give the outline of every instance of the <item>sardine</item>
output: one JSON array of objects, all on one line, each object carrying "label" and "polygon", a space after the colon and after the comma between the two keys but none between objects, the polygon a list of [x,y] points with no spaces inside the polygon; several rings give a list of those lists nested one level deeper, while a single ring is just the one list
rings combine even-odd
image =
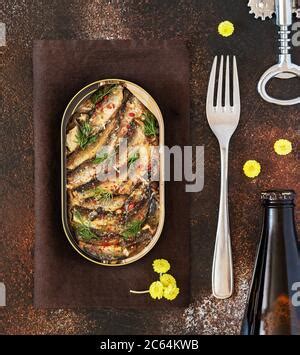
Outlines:
[{"label": "sardine", "polygon": [[70,118],[70,122],[68,123],[67,130],[66,141],[66,145],[68,149],[66,154],[69,154],[73,152],[78,148],[79,148],[78,136],[79,132],[78,124],[81,124],[88,121],[89,117],[87,114],[83,113],[77,113],[77,112]]},{"label": "sardine", "polygon": [[[80,209],[80,220],[78,217],[76,213],[72,213],[73,218],[72,221],[75,225],[77,224],[81,224],[83,223],[87,225],[92,229],[106,230],[105,231],[107,232],[116,233],[120,230],[122,229],[118,228],[113,228],[115,227],[119,227],[120,223],[119,217],[118,215],[108,214],[103,214],[92,219],[89,217],[90,211],[82,209]],[[105,228],[107,227],[112,227],[110,228]]]},{"label": "sardine", "polygon": [[126,201],[127,197],[126,195],[120,195],[109,199],[99,199],[92,197],[82,200],[74,198],[70,198],[70,205],[73,206],[82,206],[82,207],[87,209],[92,210],[100,209],[107,212],[113,212],[123,207]]},{"label": "sardine", "polygon": [[123,85],[118,85],[108,94],[105,99],[96,104],[94,113],[92,115],[89,122],[93,129],[91,133],[96,134],[100,131],[104,130],[107,124],[113,115],[120,109],[123,99]]},{"label": "sardine", "polygon": [[79,113],[87,113],[91,111],[95,106],[92,102],[91,99],[88,99],[86,100],[75,110]]},{"label": "sardine", "polygon": [[67,160],[67,169],[72,170],[76,168],[84,162],[93,158],[97,155],[96,154],[107,141],[109,137],[109,136],[113,131],[116,125],[116,120],[112,119],[104,131],[99,135],[94,143],[92,143],[82,150],[77,150],[72,154],[70,156]]},{"label": "sardine", "polygon": [[108,180],[103,182],[99,182],[98,180],[93,181],[93,182],[83,186],[70,192],[73,196],[74,199],[78,199],[80,201],[84,200],[84,199],[92,197],[93,195],[91,191],[96,188],[100,188],[114,195],[129,195],[134,187],[133,181],[129,180],[125,181],[120,178],[113,180]]},{"label": "sardine", "polygon": [[85,242],[79,241],[79,247],[81,248],[88,253],[100,259],[101,260],[113,260],[118,259],[125,258],[129,256],[129,252],[128,249],[121,246],[117,244],[118,245],[102,245],[90,244]]}]

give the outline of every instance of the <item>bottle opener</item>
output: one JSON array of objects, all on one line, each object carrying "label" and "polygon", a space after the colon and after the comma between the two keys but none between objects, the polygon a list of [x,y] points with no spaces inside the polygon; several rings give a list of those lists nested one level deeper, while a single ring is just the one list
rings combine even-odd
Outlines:
[{"label": "bottle opener", "polygon": [[292,14],[296,13],[297,17],[300,17],[300,11],[299,0],[250,0],[248,4],[251,8],[250,13],[254,14],[255,18],[260,18],[264,21],[267,16],[271,18],[274,13],[276,14],[276,24],[279,28],[279,54],[278,63],[269,68],[260,78],[257,88],[259,93],[264,100],[268,102],[280,105],[294,105],[300,103],[300,96],[292,99],[286,99],[286,100],[274,98],[267,93],[266,86],[269,81],[273,78],[288,79],[294,77],[300,77],[300,66],[293,63],[291,58],[289,41],[290,43],[290,32],[289,28],[292,24]]}]

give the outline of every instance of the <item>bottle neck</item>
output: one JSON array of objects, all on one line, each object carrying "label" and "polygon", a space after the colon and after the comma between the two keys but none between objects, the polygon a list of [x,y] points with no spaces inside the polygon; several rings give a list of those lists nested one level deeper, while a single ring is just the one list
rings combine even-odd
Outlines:
[{"label": "bottle neck", "polygon": [[281,225],[281,222],[285,224],[291,226],[292,224],[295,228],[294,216],[295,204],[291,201],[286,202],[280,201],[264,201],[262,205],[265,211],[265,215],[269,218],[270,218],[270,222],[277,223]]},{"label": "bottle neck", "polygon": [[263,205],[264,209],[264,231],[272,240],[277,239],[283,239],[287,255],[291,258],[298,262],[299,258],[299,245],[296,228],[295,221],[295,206],[293,201],[264,201]]}]

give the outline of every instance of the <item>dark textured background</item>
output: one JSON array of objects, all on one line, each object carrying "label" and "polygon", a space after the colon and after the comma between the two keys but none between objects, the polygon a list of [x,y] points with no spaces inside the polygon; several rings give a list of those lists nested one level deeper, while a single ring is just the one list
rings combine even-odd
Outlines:
[{"label": "dark textured background", "polygon": [[[0,334],[37,333],[155,334],[164,333],[238,334],[252,270],[260,225],[259,193],[262,189],[274,187],[293,187],[300,195],[299,169],[300,147],[299,141],[300,133],[299,107],[277,107],[262,101],[256,91],[256,84],[263,71],[275,61],[276,41],[276,29],[272,22],[255,20],[248,14],[247,1],[225,0],[211,0],[95,1],[25,1],[1,1],[1,21],[7,25],[7,47],[0,47],[1,85],[1,110],[0,133],[1,140],[0,167],[1,174],[0,281],[6,282],[8,307],[0,309]],[[192,144],[205,145],[205,187],[201,193],[192,194],[192,303],[187,309],[164,312],[129,312],[77,310],[34,310],[32,305],[33,297],[33,247],[34,243],[33,178],[32,58],[33,39],[94,39],[133,38],[185,38],[189,43],[191,58],[191,110]],[[235,273],[235,293],[231,299],[221,301],[213,299],[210,288],[211,265],[215,236],[219,190],[219,154],[217,141],[210,131],[205,118],[205,99],[207,82],[213,56],[220,53],[237,54],[238,60],[242,100],[242,112],[240,124],[232,140],[230,158],[230,196],[232,236]],[[242,165],[246,159],[258,159],[262,165],[262,172],[259,178],[251,181],[243,176]],[[294,143],[294,153],[284,157],[275,156],[272,147],[277,138],[288,138]],[[217,35],[216,27],[224,18],[233,21],[237,29],[233,37],[225,39]],[[293,90],[299,92],[299,81],[279,82],[285,95]],[[294,60],[300,64],[300,48],[294,50]]]}]

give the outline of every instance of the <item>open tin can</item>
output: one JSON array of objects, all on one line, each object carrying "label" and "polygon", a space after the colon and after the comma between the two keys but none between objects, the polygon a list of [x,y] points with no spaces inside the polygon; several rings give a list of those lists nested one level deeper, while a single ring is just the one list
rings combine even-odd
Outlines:
[{"label": "open tin can", "polygon": [[[158,105],[151,95],[138,85],[128,81],[120,79],[107,79],[94,82],[81,89],[71,100],[67,106],[62,117],[61,130],[61,196],[62,224],[66,236],[73,248],[84,258],[96,264],[106,266],[120,266],[129,264],[138,260],[148,253],[154,246],[157,242],[162,232],[165,214],[165,205],[164,200],[165,196],[164,177],[164,126],[163,117]],[[66,128],[69,120],[81,103],[92,95],[99,87],[108,84],[121,84],[133,94],[156,118],[158,123],[159,141],[159,222],[155,233],[148,244],[139,252],[131,256],[122,259],[110,261],[104,260],[100,260],[89,253],[80,248],[69,222],[69,215],[67,189],[66,141],[67,132]]]}]

